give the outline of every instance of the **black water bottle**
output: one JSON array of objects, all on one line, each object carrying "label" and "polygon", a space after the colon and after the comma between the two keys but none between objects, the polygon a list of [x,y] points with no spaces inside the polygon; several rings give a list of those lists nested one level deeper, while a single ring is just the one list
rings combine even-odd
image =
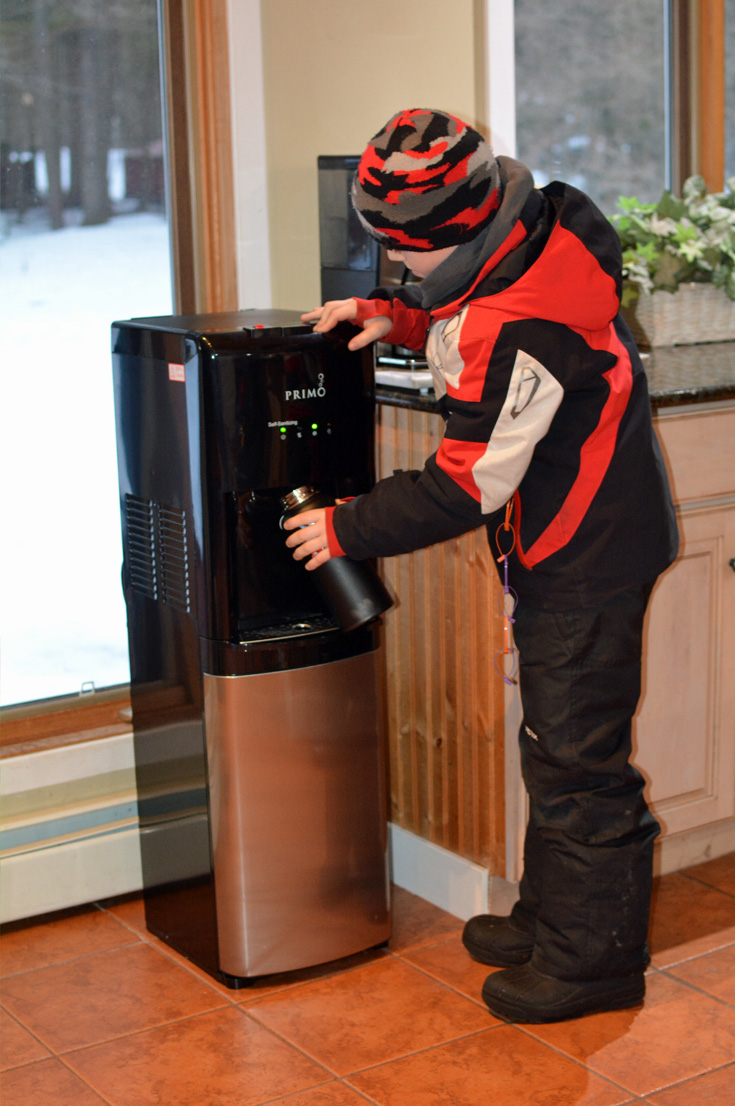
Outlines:
[{"label": "black water bottle", "polygon": [[[356,561],[344,556],[332,558],[312,571],[314,581],[325,603],[343,631],[351,631],[374,620],[392,606],[393,601],[372,564],[365,561]],[[284,511],[281,522],[307,510],[335,505],[334,499],[308,486],[302,486],[289,492],[280,499]]]}]

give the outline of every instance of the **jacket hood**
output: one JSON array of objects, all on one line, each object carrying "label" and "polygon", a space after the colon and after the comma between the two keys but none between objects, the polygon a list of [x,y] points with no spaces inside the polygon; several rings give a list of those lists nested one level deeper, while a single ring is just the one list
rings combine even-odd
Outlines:
[{"label": "jacket hood", "polygon": [[500,205],[491,222],[485,230],[470,241],[460,245],[428,276],[422,280],[420,286],[421,306],[426,310],[433,310],[437,306],[467,295],[468,280],[473,284],[478,275],[486,270],[488,261],[507,252],[507,243],[528,205],[535,192],[532,175],[525,165],[513,159],[502,156],[497,158],[501,195]]},{"label": "jacket hood", "polygon": [[[443,317],[455,313],[468,298],[476,302],[485,298],[488,309],[501,306],[504,313],[523,318],[544,319],[579,329],[594,331],[605,329],[617,315],[622,283],[621,248],[617,234],[607,219],[585,194],[569,185],[554,182],[534,194],[545,198],[546,226],[528,227],[520,217],[502,247],[486,260],[469,285],[454,301],[434,310],[436,316]],[[539,233],[544,236],[543,246],[539,245]]]}]

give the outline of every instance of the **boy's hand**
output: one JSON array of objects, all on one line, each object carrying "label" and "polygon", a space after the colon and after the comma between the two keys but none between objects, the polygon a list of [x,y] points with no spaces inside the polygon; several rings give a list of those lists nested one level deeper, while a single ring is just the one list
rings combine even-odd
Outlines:
[{"label": "boy's hand", "polygon": [[293,531],[286,541],[286,545],[294,550],[293,555],[297,561],[307,559],[305,568],[310,571],[331,559],[328,544],[325,509],[321,508],[304,511],[283,521],[283,529]]},{"label": "boy's hand", "polygon": [[[314,331],[321,333],[331,330],[337,323],[344,321],[354,321],[357,315],[357,304],[354,298],[331,301],[301,316],[303,322],[315,322]],[[363,328],[362,333],[356,335],[347,345],[350,350],[358,350],[384,337],[392,327],[391,320],[383,316],[376,316],[367,320],[362,324]]]}]

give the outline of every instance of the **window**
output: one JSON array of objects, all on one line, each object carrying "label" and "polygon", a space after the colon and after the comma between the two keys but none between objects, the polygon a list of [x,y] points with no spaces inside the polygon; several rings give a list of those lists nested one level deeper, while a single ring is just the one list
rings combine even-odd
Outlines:
[{"label": "window", "polygon": [[725,72],[726,94],[725,117],[725,179],[735,178],[735,0],[726,0],[725,9]]},{"label": "window", "polygon": [[10,704],[128,682],[126,622],[120,582],[121,553],[110,352],[110,324],[114,319],[171,312],[168,229],[164,203],[162,126],[156,0],[119,0],[111,6],[89,0],[4,0],[0,17],[0,108],[4,137],[1,156],[2,203],[0,211],[0,299],[7,322],[3,329],[0,464],[5,528],[0,575],[2,619],[0,702]]},{"label": "window", "polygon": [[620,0],[616,4],[580,3],[574,0],[515,0],[515,67],[517,142],[518,157],[533,171],[537,186],[555,179],[565,180],[588,193],[607,212],[614,210],[619,195],[632,193],[647,201],[658,199],[666,183],[666,139],[664,59],[664,6],[661,0]]}]

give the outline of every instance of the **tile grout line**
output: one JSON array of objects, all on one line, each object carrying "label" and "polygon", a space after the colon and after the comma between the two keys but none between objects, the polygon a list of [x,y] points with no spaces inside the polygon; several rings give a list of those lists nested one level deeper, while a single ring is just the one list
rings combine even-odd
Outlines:
[{"label": "tile grout line", "polygon": [[[115,1036],[108,1039],[69,1049],[62,1053],[52,1053],[52,1058],[64,1061],[64,1057],[70,1057],[74,1054],[88,1051],[92,1049],[138,1036],[159,1029],[163,1029],[228,1009],[226,1005],[210,1009]],[[325,1085],[342,1078],[320,1061],[276,1031],[254,1018],[249,1016],[248,1011],[234,1004],[233,1008],[243,1017],[253,1022],[258,1029],[264,1031],[323,1070],[327,1078],[322,1082],[315,1083],[304,1090]],[[86,1080],[70,1064],[65,1063],[66,1067],[86,1084]],[[266,1106],[269,1101],[279,1100],[266,1100],[261,1104],[254,1104],[254,1106]],[[96,1093],[100,1093],[93,1087]],[[288,1094],[294,1094],[291,1090]]]},{"label": "tile grout line", "polygon": [[[650,968],[657,971],[664,971],[669,970],[677,966],[689,963],[702,958],[722,951],[735,945],[735,939],[725,941],[721,944],[716,945],[703,951],[695,952],[683,958],[661,966],[654,964],[653,961],[656,957],[665,955],[668,950],[653,953]],[[674,949],[685,946],[681,946],[673,946]]]},{"label": "tile grout line", "polygon": [[657,1094],[683,1088],[714,1073],[725,1070],[732,1067],[735,1075],[735,1061],[728,1061],[723,1064],[717,1066],[706,1071],[690,1076],[676,1083],[669,1084],[654,1091],[646,1092],[650,1095]]},{"label": "tile grout line", "polygon": [[[375,1106],[385,1106],[385,1102],[381,1102],[370,1095],[366,1092],[358,1088],[350,1081],[352,1075],[348,1075],[341,1081],[350,1091],[359,1095],[365,1099],[365,1101]],[[395,1061],[391,1061],[388,1063],[392,1063]],[[369,1071],[370,1069],[363,1069]]]},{"label": "tile grout line", "polygon": [[[275,985],[274,989],[258,995],[254,995],[251,1004],[255,1005],[267,999],[294,991],[337,976],[342,977],[361,969],[383,961],[386,957],[387,953],[381,953],[373,959],[367,960],[363,963],[351,965],[342,969],[335,969],[334,972],[316,976],[312,979],[303,979],[289,983]],[[244,996],[238,1000],[234,1000],[235,1005],[242,1005],[248,1001],[248,987],[244,987],[232,992]],[[267,976],[253,976],[253,980],[268,978]],[[315,970],[322,965],[314,965]],[[325,964],[330,964],[329,960]]]},{"label": "tile grout line", "polygon": [[[501,1028],[504,1023],[500,1022],[497,1026],[490,1025],[481,1029],[460,1034],[413,1051],[404,1053],[391,1059],[385,1060],[342,1074],[327,1067],[324,1061],[318,1059],[301,1046],[297,1045],[281,1033],[262,1022],[253,1013],[252,1019],[257,1025],[268,1030],[286,1044],[299,1051],[310,1060],[325,1068],[332,1073],[337,1080],[345,1080],[354,1075],[425,1053],[444,1046],[451,1043],[470,1038],[497,1028]],[[250,1010],[243,1010],[243,1014],[249,1014]]]},{"label": "tile grout line", "polygon": [[9,1017],[22,1029],[26,1032],[40,1045],[50,1053],[50,1056],[36,1058],[3,1070],[8,1071],[18,1067],[21,1067],[47,1059],[53,1058],[56,1054],[41,1039],[34,1031],[29,1028],[14,1014],[4,1005],[0,998],[0,1009]]},{"label": "tile grout line", "polygon": [[81,1045],[75,1045],[60,1051],[54,1050],[53,1046],[41,1041],[51,1053],[52,1057],[60,1059],[65,1056],[103,1046],[160,1029],[180,1024],[198,1017],[202,1017],[228,1009],[227,1005],[222,1005],[188,1014],[168,1020],[121,1033],[96,1041]]},{"label": "tile grout line", "polygon": [[709,883],[705,880],[699,877],[691,875],[684,871],[680,871],[678,874],[694,883],[708,888],[708,889],[716,891],[730,899],[735,900],[735,894],[725,890],[713,884]]},{"label": "tile grout line", "polygon": [[[115,918],[123,926],[138,937],[138,941],[165,957],[170,962],[178,966],[236,1006],[247,1001],[248,987],[228,988],[223,996],[219,989],[227,986],[172,947],[167,946],[163,940],[148,930],[140,931]],[[391,954],[390,950],[376,947],[374,958],[340,968],[335,968],[333,974],[342,976],[377,962]],[[306,986],[318,980],[315,978],[274,985],[274,990],[254,997],[253,1002]],[[253,980],[267,978],[263,976],[253,976]],[[362,950],[366,956],[373,950]],[[106,908],[97,906],[107,914]],[[329,978],[328,974],[316,978]],[[323,965],[313,965],[314,970]]]},{"label": "tile grout line", "polygon": [[353,1076],[359,1075],[400,1062],[405,1059],[426,1054],[451,1044],[484,1034],[491,1030],[504,1028],[518,1029],[536,1044],[547,1048],[564,1060],[571,1062],[577,1067],[605,1083],[628,1097],[626,1103],[620,1103],[619,1106],[628,1106],[632,1102],[640,1102],[645,1100],[635,1092],[617,1083],[565,1053],[556,1047],[534,1036],[525,1030],[521,1024],[501,1021],[495,1026],[491,1026],[438,1043],[394,1059],[373,1064],[346,1074],[342,1078],[352,1090],[358,1090],[350,1081]]},{"label": "tile grout line", "polygon": [[706,990],[702,987],[676,976],[670,970],[664,969],[660,969],[660,974],[665,975],[674,982],[684,986],[692,991],[710,999],[731,1010],[735,1010],[735,1003],[721,998]]},{"label": "tile grout line", "polygon": [[[601,1080],[622,1093],[633,1097],[632,1101],[644,1101],[645,1097],[596,1070],[588,1064],[565,1052],[559,1047],[536,1036],[530,1028],[522,1023],[508,1022],[526,1036],[539,1044],[543,1045],[559,1056],[570,1061],[583,1070]],[[645,1092],[649,1094],[658,1092]],[[620,1106],[626,1106],[625,1102]]]},{"label": "tile grout line", "polygon": [[730,1067],[735,1068],[735,1061],[727,1061],[727,1062],[702,1072],[696,1073],[677,1082],[664,1085],[651,1090],[638,1097],[637,1101],[647,1102],[650,1096],[677,1090],[697,1081],[705,1078],[714,1073],[725,1070]]},{"label": "tile grout line", "polygon": [[[229,988],[192,961],[172,947],[167,946],[163,940],[148,930],[140,931],[115,918],[123,926],[138,937],[138,941],[162,956],[170,963],[181,968],[196,980],[202,983],[219,996],[235,1006],[239,1006],[247,1000],[248,987],[236,988]],[[275,994],[285,990],[290,990],[306,984],[311,981],[301,981],[281,986],[268,994]],[[106,908],[97,906],[107,914]],[[262,999],[269,996],[262,994]],[[354,970],[349,968],[344,971]]]},{"label": "tile grout line", "polygon": [[[195,1012],[121,1033],[96,1041],[81,1045],[75,1045],[58,1051],[49,1043],[39,1036],[23,1022],[19,1016],[0,1004],[1,1008],[32,1036],[50,1052],[50,1056],[28,1062],[34,1064],[46,1059],[61,1059],[74,1053],[85,1051],[140,1035],[145,1033],[175,1025],[224,1010],[228,1009],[228,1005],[224,1004]],[[16,1067],[28,1066],[25,1063]]]},{"label": "tile grout line", "polygon": [[73,1075],[94,1094],[99,1097],[101,1101],[107,1104],[107,1106],[114,1106],[114,1102],[105,1094],[92,1085],[86,1078],[72,1068],[59,1055],[58,1059],[69,1072]]},{"label": "tile grout line", "polygon": [[259,1028],[266,1031],[281,1042],[324,1070],[330,1077],[330,1081],[342,1079],[339,1073],[330,1068],[324,1061],[318,1059],[301,1046],[296,1044],[290,1040],[283,1034],[262,1022],[256,1017],[250,1014],[249,1010],[240,1008],[239,1012],[251,1021]]},{"label": "tile grout line", "polygon": [[[471,1002],[475,1005],[486,1011],[489,1017],[494,1017],[490,1013],[485,1003],[480,999],[476,999],[462,991],[450,983],[436,975],[432,974],[428,969],[405,959],[403,955],[399,953],[394,953],[393,956],[407,967],[411,968],[417,971],[433,981],[438,983],[451,991],[459,997]],[[421,946],[421,948],[429,948],[434,946]],[[496,1028],[491,1025],[486,1028]],[[407,952],[417,950],[404,950]],[[504,1024],[501,1020],[500,1024]]]},{"label": "tile grout line", "polygon": [[50,1056],[43,1057],[7,1068],[2,1071],[0,1075],[8,1075],[26,1068],[31,1068],[44,1063],[53,1062],[58,1062],[67,1071],[82,1083],[82,1085],[88,1089],[103,1102],[110,1106],[114,1106],[114,1103],[103,1093],[89,1083],[86,1078],[76,1071],[65,1062],[63,1055],[56,1054],[52,1052]]},{"label": "tile grout line", "polygon": [[[345,1080],[339,1077],[335,1077],[330,1083],[335,1083],[343,1086],[357,1094],[366,1102],[372,1104],[372,1106],[382,1106],[376,1100],[348,1084]],[[285,1102],[296,1093],[297,1094],[305,1092],[297,1092],[289,1091],[282,1095],[264,1100],[258,1103],[253,1103],[252,1106],[278,1106],[278,1103]],[[317,1084],[316,1087],[325,1087],[331,1084]],[[306,1088],[306,1093],[314,1088]]]},{"label": "tile grout line", "polygon": [[[484,1034],[493,1029],[501,1028],[507,1023],[502,1023],[498,1026],[491,1026],[459,1035],[395,1057],[389,1060],[385,1060],[370,1064],[363,1068],[356,1069],[337,1077],[347,1082],[353,1077],[359,1075],[409,1059],[424,1055],[451,1044],[470,1039]],[[354,1089],[350,1083],[350,1089]]]},{"label": "tile grout line", "polygon": [[148,944],[139,938],[137,941],[127,943],[123,945],[114,945],[107,948],[72,956],[46,964],[9,973],[0,977],[0,983],[38,972],[46,971],[55,968],[77,963],[110,953],[116,952],[122,949],[129,949],[139,945]]},{"label": "tile grout line", "polygon": [[[647,1097],[656,1094],[673,1089],[688,1082],[705,1077],[712,1072],[724,1069],[730,1066],[735,1067],[735,1061],[727,1061],[723,1063],[686,1077],[678,1082],[670,1083],[651,1089],[640,1094],[616,1082],[608,1076],[603,1074],[591,1066],[582,1062],[565,1052],[561,1048],[534,1035],[533,1030],[522,1023],[507,1023],[513,1026],[538,1043],[545,1045],[559,1055],[571,1061],[591,1074],[605,1081],[625,1094],[634,1096],[634,1101],[646,1101]],[[705,992],[699,992],[707,997],[714,998]],[[691,990],[697,991],[697,987],[690,987]],[[721,1004],[731,1008],[729,1003]]]}]

